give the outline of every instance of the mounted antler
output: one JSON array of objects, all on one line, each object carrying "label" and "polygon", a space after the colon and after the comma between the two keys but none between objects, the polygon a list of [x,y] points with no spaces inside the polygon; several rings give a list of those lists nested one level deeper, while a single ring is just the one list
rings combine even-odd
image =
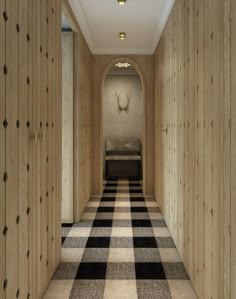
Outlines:
[{"label": "mounted antler", "polygon": [[127,102],[126,106],[122,107],[120,104],[120,93],[119,95],[116,91],[115,95],[117,99],[118,108],[118,112],[121,113],[123,111],[124,111],[128,114],[130,99],[129,95],[127,93]]}]

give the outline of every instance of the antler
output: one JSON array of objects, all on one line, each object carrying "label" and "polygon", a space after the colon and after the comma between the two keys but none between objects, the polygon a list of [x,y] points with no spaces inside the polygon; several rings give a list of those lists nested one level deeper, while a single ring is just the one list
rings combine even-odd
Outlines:
[{"label": "antler", "polygon": [[129,106],[130,102],[130,98],[128,94],[127,95],[127,104],[123,109],[128,115]]},{"label": "antler", "polygon": [[115,95],[117,99],[118,108],[118,112],[121,113],[123,109],[122,108],[120,104],[120,93],[119,95],[116,91]]},{"label": "antler", "polygon": [[117,99],[118,111],[120,114],[123,110],[124,111],[128,114],[129,106],[130,102],[130,98],[128,94],[127,95],[127,103],[125,107],[122,107],[120,104],[120,93],[119,95],[116,91],[115,95]]}]

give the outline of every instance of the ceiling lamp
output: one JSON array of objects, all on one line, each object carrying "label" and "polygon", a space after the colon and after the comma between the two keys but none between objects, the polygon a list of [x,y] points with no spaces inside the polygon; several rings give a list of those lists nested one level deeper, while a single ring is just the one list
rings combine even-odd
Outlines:
[{"label": "ceiling lamp", "polygon": [[126,2],[126,0],[117,0],[118,4],[120,5],[124,5]]},{"label": "ceiling lamp", "polygon": [[121,32],[119,33],[120,39],[124,40],[126,37],[126,33],[125,32]]},{"label": "ceiling lamp", "polygon": [[117,67],[122,68],[127,68],[131,66],[131,64],[127,63],[120,63],[122,62],[115,64]]}]

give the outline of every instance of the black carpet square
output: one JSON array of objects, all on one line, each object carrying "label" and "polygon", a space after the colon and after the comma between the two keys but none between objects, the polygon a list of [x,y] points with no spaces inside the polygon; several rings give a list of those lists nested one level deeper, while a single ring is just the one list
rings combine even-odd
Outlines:
[{"label": "black carpet square", "polygon": [[110,244],[110,237],[89,237],[86,245],[86,248],[109,248]]},{"label": "black carpet square", "polygon": [[73,225],[73,223],[64,223],[63,222],[62,227],[72,227]]},{"label": "black carpet square", "polygon": [[97,210],[97,212],[114,212],[114,207],[99,207]]},{"label": "black carpet square", "polygon": [[110,201],[108,202],[112,201],[115,202],[116,198],[114,197],[102,197],[101,200],[101,202],[107,202]]},{"label": "black carpet square", "polygon": [[133,219],[132,222],[132,226],[135,227],[152,227],[151,221],[149,220],[139,220]]},{"label": "black carpet square", "polygon": [[131,200],[129,201],[134,202],[144,202],[144,197],[134,197],[129,199]]},{"label": "black carpet square", "polygon": [[103,220],[99,220],[95,219],[93,223],[93,227],[112,227],[112,220],[107,219]]},{"label": "black carpet square", "polygon": [[138,212],[148,212],[147,208],[145,207],[131,207],[131,212],[135,212],[133,213]]},{"label": "black carpet square", "polygon": [[112,189],[105,189],[103,193],[105,194],[106,193],[116,193],[116,188]]},{"label": "black carpet square", "polygon": [[106,275],[106,273],[107,263],[80,263],[78,271],[76,276],[76,280],[83,279],[91,280],[94,279],[105,279]]},{"label": "black carpet square", "polygon": [[135,263],[136,277],[136,279],[142,280],[149,279],[165,280],[166,278],[165,273],[163,268],[162,263]]},{"label": "black carpet square", "polygon": [[129,192],[132,193],[141,193],[142,195],[142,189],[130,189]]},{"label": "black carpet square", "polygon": [[156,248],[158,247],[156,241],[155,237],[133,237],[133,240],[134,248]]}]

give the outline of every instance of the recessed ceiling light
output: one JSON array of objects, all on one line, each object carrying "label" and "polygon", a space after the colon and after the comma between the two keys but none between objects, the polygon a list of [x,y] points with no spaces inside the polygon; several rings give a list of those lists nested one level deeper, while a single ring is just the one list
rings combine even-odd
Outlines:
[{"label": "recessed ceiling light", "polygon": [[127,68],[131,66],[131,64],[127,63],[123,62],[125,63],[120,62],[114,65],[118,66],[116,67],[123,68]]},{"label": "recessed ceiling light", "polygon": [[120,5],[124,5],[126,2],[126,0],[117,0],[118,4]]},{"label": "recessed ceiling light", "polygon": [[126,38],[126,33],[125,32],[120,32],[119,34],[121,40],[122,38],[122,40]]}]

